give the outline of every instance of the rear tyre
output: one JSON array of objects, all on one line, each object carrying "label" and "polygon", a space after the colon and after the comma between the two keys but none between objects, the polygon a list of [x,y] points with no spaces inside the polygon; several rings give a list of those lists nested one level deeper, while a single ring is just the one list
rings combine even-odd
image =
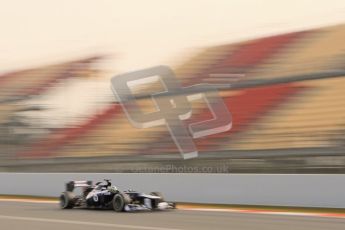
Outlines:
[{"label": "rear tyre", "polygon": [[74,205],[75,195],[71,192],[63,192],[60,196],[60,207],[63,209],[70,209],[74,207]]},{"label": "rear tyre", "polygon": [[130,203],[130,198],[127,194],[123,193],[117,193],[113,198],[112,202],[112,206],[113,210],[117,212],[121,212],[124,211],[125,206]]}]

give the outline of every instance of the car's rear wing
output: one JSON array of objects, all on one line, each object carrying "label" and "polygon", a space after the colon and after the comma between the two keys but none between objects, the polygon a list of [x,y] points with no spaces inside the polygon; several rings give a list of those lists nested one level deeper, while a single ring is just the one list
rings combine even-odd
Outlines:
[{"label": "car's rear wing", "polygon": [[73,191],[75,187],[91,187],[92,185],[92,181],[70,181],[66,183],[66,191],[72,192]]}]

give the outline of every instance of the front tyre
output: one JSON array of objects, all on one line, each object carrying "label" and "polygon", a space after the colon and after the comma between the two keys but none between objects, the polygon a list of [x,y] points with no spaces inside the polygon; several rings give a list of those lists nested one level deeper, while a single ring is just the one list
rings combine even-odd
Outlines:
[{"label": "front tyre", "polygon": [[75,195],[71,192],[63,192],[60,196],[60,207],[63,209],[70,209],[74,207],[74,201]]},{"label": "front tyre", "polygon": [[165,202],[165,200],[162,193],[160,192],[151,192],[150,195],[155,196],[157,196],[161,198],[157,200],[159,201],[157,202]]},{"label": "front tyre", "polygon": [[157,192],[151,192],[150,195],[159,197],[159,199],[155,199],[152,201],[153,209],[157,210],[158,208],[159,210],[159,204],[163,202],[165,202],[165,200],[162,194],[163,193]]}]

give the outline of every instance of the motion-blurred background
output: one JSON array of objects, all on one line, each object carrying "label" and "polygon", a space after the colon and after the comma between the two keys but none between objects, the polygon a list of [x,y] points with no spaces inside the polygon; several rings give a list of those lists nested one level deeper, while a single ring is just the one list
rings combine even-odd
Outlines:
[{"label": "motion-blurred background", "polygon": [[[190,1],[162,3],[158,1],[137,2],[105,1],[58,1],[51,3],[44,1],[31,1],[27,3],[13,1],[3,3],[0,12],[1,37],[0,42],[0,170],[19,172],[177,172],[232,173],[240,172],[257,173],[345,173],[345,24],[345,5],[343,1]],[[171,66],[184,87],[200,83],[232,84],[231,88],[219,92],[233,117],[233,128],[227,132],[194,140],[200,157],[183,161],[165,126],[143,129],[133,128],[111,92],[109,79],[117,74],[162,64]],[[193,102],[193,115],[185,124],[204,120],[212,115],[201,100]],[[139,100],[141,107],[148,110],[152,108],[152,99],[144,98]],[[239,78],[228,77],[228,74],[244,74]],[[158,85],[151,85],[150,90]]]}]

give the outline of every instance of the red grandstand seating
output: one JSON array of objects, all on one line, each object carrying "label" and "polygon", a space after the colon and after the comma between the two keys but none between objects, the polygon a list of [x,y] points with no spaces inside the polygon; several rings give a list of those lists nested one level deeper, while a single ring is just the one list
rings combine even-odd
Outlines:
[{"label": "red grandstand seating", "polygon": [[48,138],[41,140],[32,146],[30,146],[29,151],[22,152],[18,153],[18,157],[46,157],[50,156],[53,152],[67,144],[84,135],[91,130],[101,125],[109,119],[121,113],[122,110],[120,105],[116,104],[112,104],[112,105],[106,108],[103,112],[92,117],[84,123],[76,127],[71,128],[67,128],[60,130],[55,133],[51,134]]}]

